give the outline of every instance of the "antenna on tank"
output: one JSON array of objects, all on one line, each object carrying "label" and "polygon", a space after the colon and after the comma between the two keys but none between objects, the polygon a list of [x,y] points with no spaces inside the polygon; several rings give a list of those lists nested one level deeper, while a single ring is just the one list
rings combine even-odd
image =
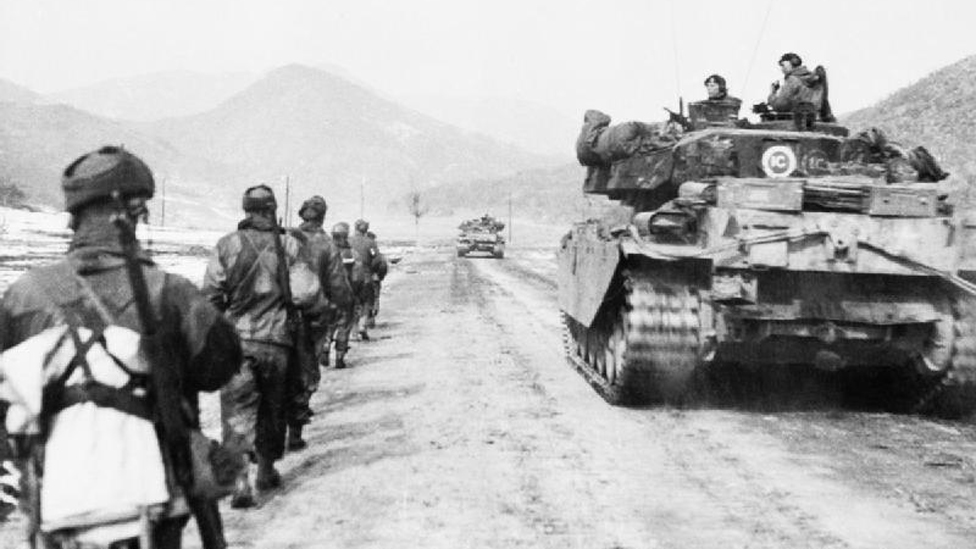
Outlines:
[{"label": "antenna on tank", "polygon": [[675,4],[673,0],[670,2],[671,11],[670,15],[671,33],[675,79],[675,84],[677,95],[681,96],[681,90],[680,67],[676,35],[675,12]]},{"label": "antenna on tank", "polygon": [[745,93],[751,74],[752,69],[754,65],[757,53],[763,37],[770,16],[773,0],[770,0],[767,6],[766,12],[758,35],[746,73],[745,77],[742,83],[741,93]]}]

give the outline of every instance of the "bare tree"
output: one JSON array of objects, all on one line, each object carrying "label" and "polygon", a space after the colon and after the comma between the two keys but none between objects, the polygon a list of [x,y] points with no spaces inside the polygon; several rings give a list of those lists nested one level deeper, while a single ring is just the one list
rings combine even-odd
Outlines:
[{"label": "bare tree", "polygon": [[415,242],[419,243],[419,224],[420,218],[427,214],[430,209],[430,205],[423,200],[422,194],[418,191],[413,191],[408,196],[408,206],[410,214],[415,218]]}]

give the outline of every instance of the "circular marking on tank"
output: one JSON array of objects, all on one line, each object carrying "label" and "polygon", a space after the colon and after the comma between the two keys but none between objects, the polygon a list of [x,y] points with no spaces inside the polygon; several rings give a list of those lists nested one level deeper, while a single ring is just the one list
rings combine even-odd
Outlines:
[{"label": "circular marking on tank", "polygon": [[795,171],[797,167],[797,158],[792,148],[786,145],[773,145],[767,149],[763,154],[761,162],[762,169],[767,176],[773,178],[782,178],[787,177]]}]

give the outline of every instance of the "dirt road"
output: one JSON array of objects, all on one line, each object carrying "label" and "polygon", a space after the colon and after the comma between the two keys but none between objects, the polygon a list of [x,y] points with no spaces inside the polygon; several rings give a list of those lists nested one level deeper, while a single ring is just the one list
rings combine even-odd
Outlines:
[{"label": "dirt road", "polygon": [[[962,548],[976,546],[976,428],[969,425],[826,406],[825,410],[793,405],[770,409],[628,409],[608,406],[564,360],[550,250],[510,250],[510,260],[455,258],[451,249],[409,255],[388,278],[374,340],[353,347],[350,370],[325,370],[321,389],[313,401],[317,416],[307,432],[311,447],[283,459],[284,488],[261,496],[258,509],[239,511],[222,506],[231,547],[452,548],[840,548]],[[193,532],[186,533],[186,546],[199,547]],[[0,529],[0,540],[10,540],[10,524]]]},{"label": "dirt road", "polygon": [[351,370],[328,370],[314,402],[318,415],[310,429],[311,447],[284,460],[285,488],[262,499],[259,510],[225,512],[230,540],[235,547],[519,547],[588,548],[971,547],[976,545],[976,431],[972,426],[843,409],[778,411],[630,409],[608,407],[564,361],[552,277],[541,253],[515,252],[512,260],[456,259],[447,251],[410,256],[388,283],[374,340],[354,347]]}]

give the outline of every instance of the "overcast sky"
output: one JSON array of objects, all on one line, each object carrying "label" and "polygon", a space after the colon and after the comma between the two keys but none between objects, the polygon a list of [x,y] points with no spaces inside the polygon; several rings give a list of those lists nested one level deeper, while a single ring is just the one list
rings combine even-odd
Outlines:
[{"label": "overcast sky", "polygon": [[731,93],[751,104],[764,99],[770,82],[779,76],[775,62],[786,50],[798,52],[809,66],[826,65],[831,79],[831,100],[837,113],[864,107],[936,69],[976,53],[976,4],[970,0],[885,1],[849,0],[650,1],[420,0],[379,1],[111,0],[0,0],[0,76],[42,92],[58,91],[110,78],[175,69],[258,72],[291,62],[338,65],[388,95],[437,94],[466,97],[503,96],[542,102],[575,116],[587,108],[600,108],[617,118],[659,119],[662,106],[675,106],[679,93],[689,101],[703,97],[702,79],[714,71],[727,77]]}]

